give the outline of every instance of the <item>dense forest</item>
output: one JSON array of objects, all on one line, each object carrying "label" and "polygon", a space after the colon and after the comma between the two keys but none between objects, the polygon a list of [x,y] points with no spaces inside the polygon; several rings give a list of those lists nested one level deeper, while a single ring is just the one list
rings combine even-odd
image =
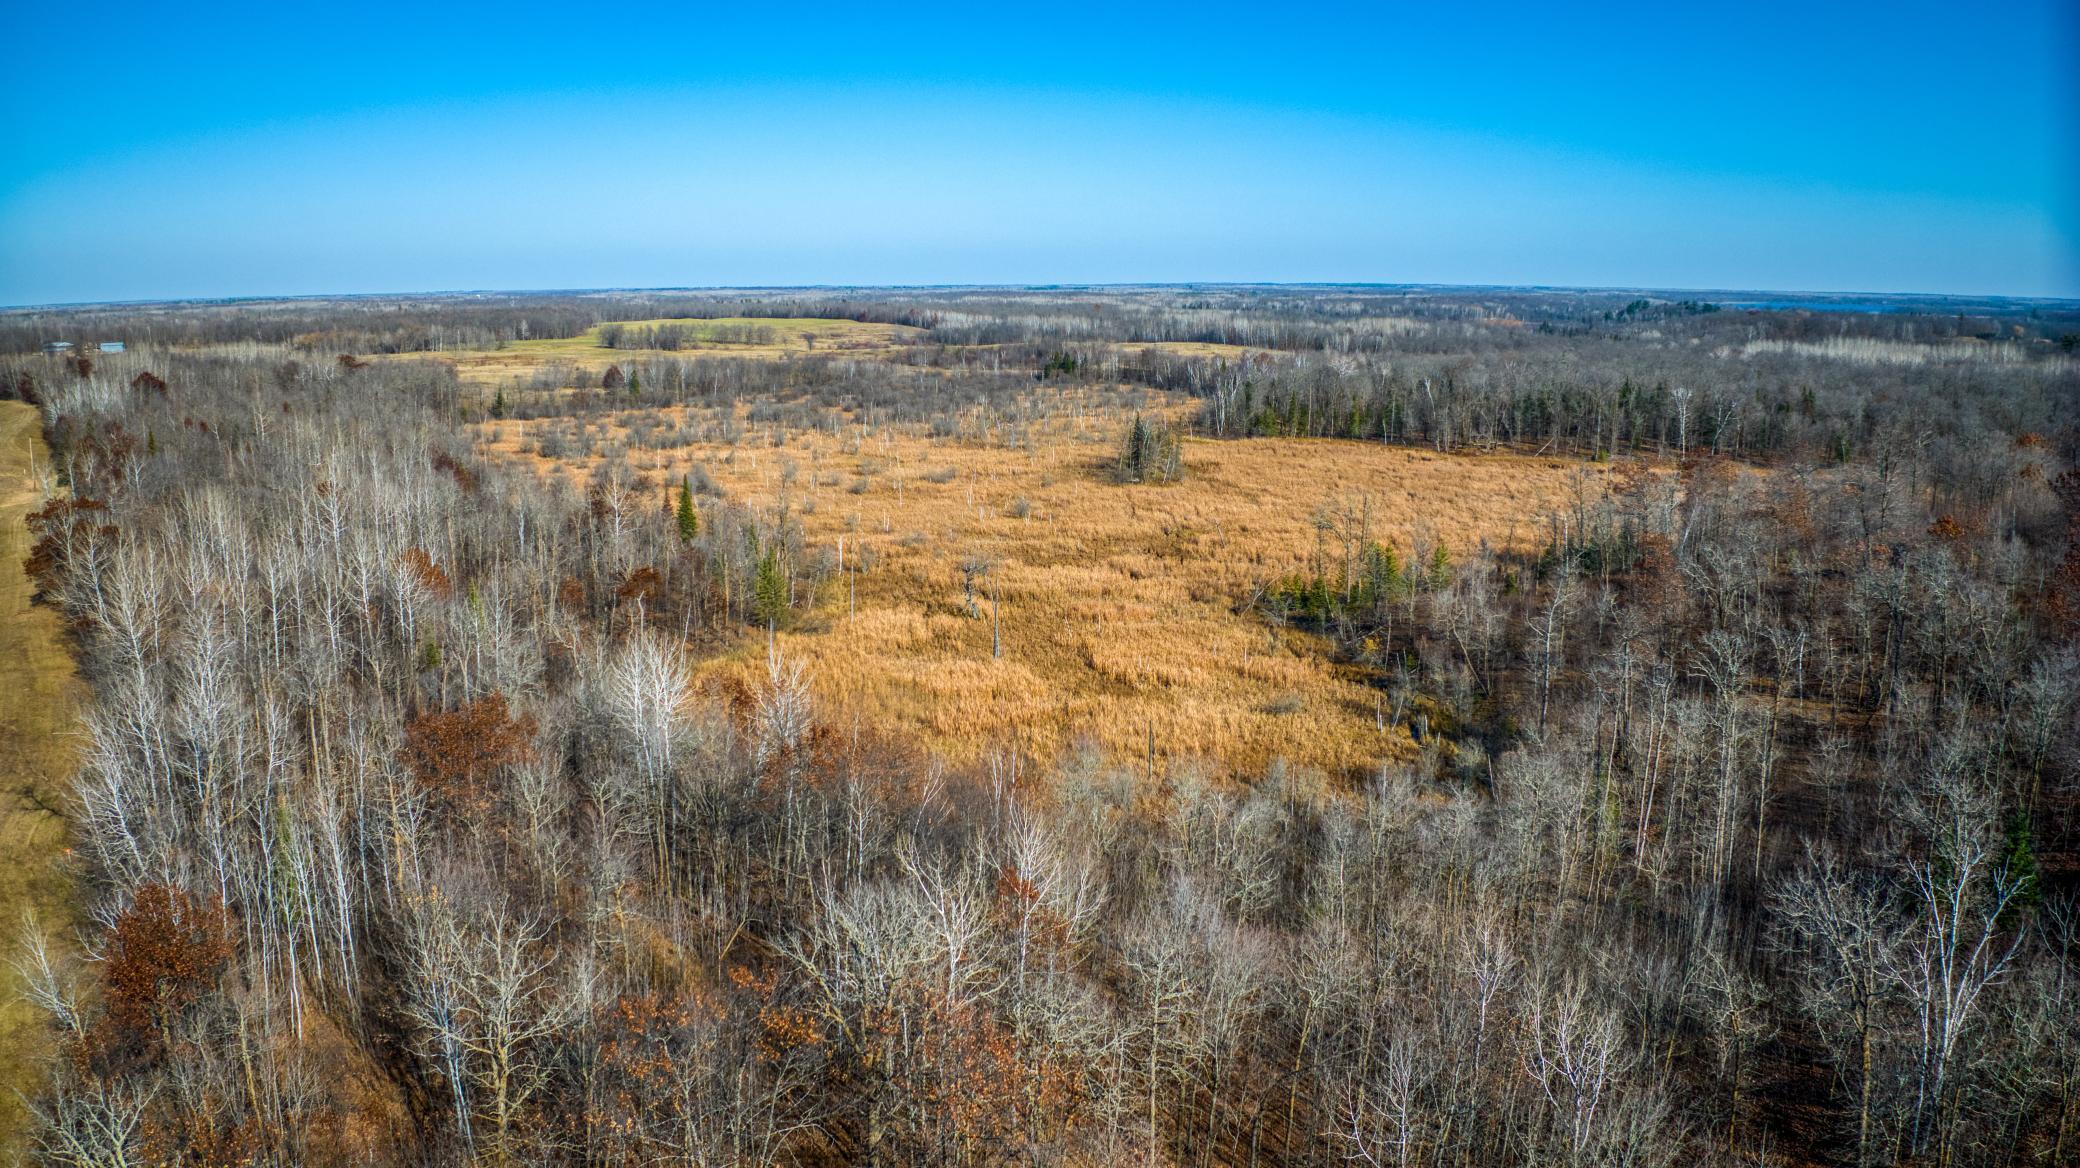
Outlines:
[{"label": "dense forest", "polygon": [[[1155,287],[602,293],[123,306],[0,313],[0,391],[39,407],[53,463],[28,570],[68,623],[91,698],[70,799],[77,926],[32,921],[11,946],[19,987],[48,1017],[48,1078],[31,1103],[41,1164],[1334,1165],[2075,1164],[2080,1145],[2080,309],[2066,302],[1832,301],[1499,289]],[[951,442],[1016,444],[1032,394],[1100,390],[1187,400],[1180,434],[1137,416],[1098,491],[1163,491],[1203,442],[1351,439],[1442,454],[1514,452],[1608,468],[1611,489],[1523,521],[1539,548],[1396,549],[1325,525],[1312,569],[1231,601],[1265,623],[1305,628],[1378,690],[1381,723],[1406,730],[1408,755],[1361,774],[1275,764],[1238,782],[1165,759],[1081,750],[955,765],[882,726],[823,718],[809,671],[775,651],[758,687],[697,688],[692,667],[718,636],[802,618],[835,594],[845,564],[776,515],[679,481],[664,489],[603,473],[581,488],[524,473],[472,435],[486,417],[564,417],[557,443],[600,442],[587,418],[610,408],[719,408],[732,428],[924,425]],[[611,322],[825,317],[915,328],[885,354],[804,353],[770,361],[679,350],[689,331]],[[578,336],[605,323],[617,381],[576,391],[561,374],[484,390],[440,362],[382,356]],[[126,353],[39,351],[58,341],[126,340]]]}]

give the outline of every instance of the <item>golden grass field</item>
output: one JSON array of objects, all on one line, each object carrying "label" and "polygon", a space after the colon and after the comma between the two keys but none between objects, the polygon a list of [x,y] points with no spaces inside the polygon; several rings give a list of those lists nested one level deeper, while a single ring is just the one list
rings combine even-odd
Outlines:
[{"label": "golden grass field", "polygon": [[1180,357],[1210,357],[1237,360],[1247,357],[1261,360],[1289,356],[1281,351],[1256,348],[1240,345],[1215,342],[1160,341],[1119,343],[1113,347],[1123,355],[1152,351]]},{"label": "golden grass field", "polygon": [[[1450,456],[1343,440],[1187,441],[1185,481],[1167,486],[1116,486],[1104,476],[1125,416],[1116,409],[1073,408],[1073,390],[1016,447],[857,427],[750,438],[626,456],[660,493],[698,462],[733,501],[771,510],[785,493],[812,546],[843,547],[848,567],[868,548],[870,568],[840,577],[778,637],[784,654],[807,661],[827,719],[907,727],[953,761],[969,760],[1008,742],[1045,759],[1086,738],[1120,761],[1141,761],[1152,733],[1159,764],[1204,760],[1208,769],[1248,777],[1278,758],[1342,776],[1414,751],[1405,730],[1377,728],[1378,691],[1332,658],[1320,637],[1272,625],[1245,605],[1260,586],[1309,566],[1319,544],[1316,518],[1325,508],[1370,513],[1372,532],[1407,556],[1415,544],[1441,542],[1461,559],[1483,540],[1496,547],[1534,545],[1546,514],[1585,488],[1600,495],[1602,470],[1563,460],[1512,455]],[[1004,651],[994,659],[987,590],[976,618],[965,607],[960,562],[976,555],[994,560]],[[478,428],[488,450],[581,481],[597,458],[548,465],[524,453],[531,422],[501,422]],[[704,673],[762,680],[766,638],[752,632]]]},{"label": "golden grass field", "polygon": [[[838,350],[885,348],[923,334],[924,330],[910,326],[823,318],[732,317],[708,319],[658,319],[618,322],[628,329],[674,326],[685,329],[704,351],[765,354],[832,349]],[[600,325],[571,338],[514,341],[507,351],[540,357],[616,351],[599,349]],[[769,343],[753,343],[717,339],[735,328],[757,328],[772,333]]]},{"label": "golden grass field", "polygon": [[[23,517],[45,501],[35,471],[48,464],[37,409],[21,403],[0,401],[0,781],[4,781],[6,804],[0,808],[0,947],[11,955],[25,915],[33,910],[47,930],[63,931],[72,920],[69,882],[65,872],[66,832],[64,822],[46,808],[58,806],[73,763],[72,720],[79,689],[57,611],[29,604],[34,588],[22,568],[30,546]],[[19,997],[9,968],[0,998],[0,1162],[11,1162],[20,1149],[25,1117],[19,1094],[41,1083],[40,1057],[49,1038],[42,1017]]]},{"label": "golden grass field", "polygon": [[[718,356],[771,359],[816,352],[870,356],[888,351],[925,331],[904,325],[859,322],[845,319],[736,317],[711,319],[665,319],[618,322],[631,329],[671,326],[687,329],[697,346],[671,351],[600,347],[598,326],[571,338],[519,340],[497,350],[450,350],[435,354],[395,354],[377,359],[440,360],[453,365],[465,383],[486,386],[527,375],[547,363],[565,363],[592,379],[612,364],[665,355],[685,358]],[[732,328],[753,328],[771,331],[770,343],[745,343],[715,339]]]},{"label": "golden grass field", "polygon": [[[776,360],[812,353],[837,354],[866,359],[890,357],[926,332],[910,326],[820,318],[731,317],[705,320],[663,319],[617,322],[630,329],[672,325],[690,330],[695,344],[675,351],[630,348],[610,349],[599,346],[599,325],[575,337],[513,341],[501,349],[449,349],[437,353],[378,354],[375,360],[435,360],[451,365],[465,384],[484,389],[525,379],[546,366],[565,366],[575,378],[593,384],[609,365],[660,356],[687,358],[727,357]],[[1111,346],[1123,359],[1150,352],[1186,357],[1270,360],[1283,355],[1275,351],[1214,342],[1135,342]],[[749,343],[717,338],[733,328],[767,329],[772,334],[768,343]]]}]

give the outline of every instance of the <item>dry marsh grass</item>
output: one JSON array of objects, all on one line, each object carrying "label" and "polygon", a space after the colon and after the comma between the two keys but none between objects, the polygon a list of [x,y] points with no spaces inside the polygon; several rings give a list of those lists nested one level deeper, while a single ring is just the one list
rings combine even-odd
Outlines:
[{"label": "dry marsh grass", "polygon": [[1124,357],[1150,351],[1178,357],[1209,357],[1233,360],[1250,359],[1263,360],[1289,356],[1281,351],[1235,344],[1216,342],[1157,341],[1153,342],[1121,342],[1112,347]]},{"label": "dry marsh grass", "polygon": [[[1440,542],[1461,559],[1478,544],[1528,546],[1542,535],[1541,519],[1586,484],[1599,491],[1601,470],[1562,460],[1511,455],[1451,456],[1344,440],[1187,441],[1185,481],[1167,486],[1115,486],[1106,475],[1124,416],[1115,410],[1067,409],[1021,430],[1017,446],[848,427],[726,442],[700,441],[676,450],[626,452],[630,466],[659,485],[705,474],[732,500],[770,510],[785,500],[810,545],[842,550],[846,571],[777,638],[783,653],[808,662],[825,715],[841,723],[906,726],[951,759],[968,760],[1007,744],[1046,758],[1087,739],[1115,758],[1141,760],[1152,739],[1158,763],[1202,759],[1207,769],[1253,775],[1276,759],[1344,775],[1414,751],[1405,730],[1377,725],[1378,690],[1334,660],[1321,637],[1271,625],[1247,604],[1261,586],[1311,565],[1322,540],[1318,516],[1369,511],[1372,531],[1405,554]],[[479,429],[490,449],[580,482],[599,457],[548,462],[522,453],[534,423],[504,422]],[[758,632],[703,670],[755,683],[764,675],[765,636]],[[977,557],[992,565],[969,607],[962,563]],[[993,657],[992,591],[1004,650]],[[1183,413],[1188,405],[1155,397],[1157,412]]]},{"label": "dry marsh grass", "polygon": [[[825,349],[840,350],[885,348],[923,334],[923,329],[903,325],[820,318],[733,317],[700,319],[686,318],[611,322],[633,332],[647,329],[674,328],[685,332],[689,351],[767,354]],[[603,324],[572,338],[515,341],[505,351],[523,355],[552,356],[596,352],[658,352],[640,349],[606,350],[598,346]],[[758,340],[742,339],[745,332],[757,332]]]},{"label": "dry marsh grass", "polygon": [[[814,352],[876,356],[923,334],[923,330],[909,326],[838,319],[733,317],[709,319],[664,319],[614,322],[631,331],[668,327],[684,331],[688,343],[676,350],[601,347],[599,325],[575,337],[517,340],[500,349],[446,350],[436,354],[395,354],[377,359],[442,361],[453,366],[465,384],[486,385],[523,378],[546,366],[562,364],[593,380],[610,365],[659,356],[776,359]],[[756,341],[736,339],[755,332]]]}]

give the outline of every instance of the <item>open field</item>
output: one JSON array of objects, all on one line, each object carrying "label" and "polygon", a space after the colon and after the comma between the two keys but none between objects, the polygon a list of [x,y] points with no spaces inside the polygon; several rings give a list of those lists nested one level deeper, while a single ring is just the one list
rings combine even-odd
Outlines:
[{"label": "open field", "polygon": [[1226,343],[1189,341],[1158,341],[1154,342],[1125,342],[1112,347],[1123,356],[1152,351],[1178,357],[1196,357],[1235,360],[1250,358],[1264,360],[1284,356],[1277,350]]},{"label": "open field", "polygon": [[[763,317],[731,317],[706,319],[674,318],[613,322],[630,331],[673,328],[685,331],[685,348],[765,355],[780,352],[885,348],[921,334],[924,330],[909,326],[838,319]],[[515,341],[507,351],[538,355],[570,355],[600,351],[601,324],[572,338]],[[645,351],[630,345],[626,351]]]},{"label": "open field", "polygon": [[[1332,659],[1321,637],[1275,625],[1248,604],[1268,583],[1339,560],[1359,527],[1413,558],[1440,544],[1461,559],[1480,543],[1523,548],[1542,536],[1541,518],[1582,490],[1600,494],[1600,471],[1569,460],[1515,456],[1448,456],[1345,440],[1187,441],[1185,481],[1167,486],[1116,486],[1106,477],[1124,414],[1076,411],[1034,429],[1019,449],[884,430],[800,431],[731,443],[715,440],[628,456],[661,492],[698,464],[728,498],[770,513],[785,501],[811,547],[842,548],[846,569],[779,639],[783,652],[807,660],[826,710],[842,722],[902,725],[951,758],[968,759],[1005,742],[1046,758],[1086,738],[1114,757],[1142,759],[1152,734],[1158,760],[1204,760],[1210,769],[1250,775],[1277,759],[1344,775],[1414,750],[1405,729],[1379,724],[1380,689]],[[753,682],[764,672],[764,635],[753,633],[703,669]],[[522,457],[535,423],[503,422],[479,430],[493,451]],[[979,558],[992,564],[969,603],[962,564]],[[582,480],[598,457],[536,465]],[[993,657],[992,584],[1004,650]]]},{"label": "open field", "polygon": [[[417,352],[376,355],[376,360],[433,360],[451,365],[465,384],[482,389],[534,380],[546,373],[563,373],[571,384],[594,384],[607,367],[654,357],[723,357],[775,360],[816,353],[866,358],[889,357],[925,336],[925,330],[909,326],[826,318],[731,317],[727,318],[635,320],[596,326],[574,337],[513,341],[498,349],[445,349],[435,353]],[[1275,350],[1234,344],[1191,341],[1121,342],[1107,346],[1124,361],[1149,352],[1180,358],[1273,360],[1285,355]],[[600,344],[601,329],[617,326],[631,332],[664,328],[683,330],[684,336],[677,349],[646,348],[627,342],[615,349]],[[970,348],[984,350],[1002,346],[978,345]]]},{"label": "open field", "polygon": [[[867,355],[885,352],[924,332],[909,326],[824,318],[732,317],[709,319],[662,319],[615,322],[625,330],[676,329],[685,333],[679,348],[668,351],[677,356],[719,356],[772,359],[815,352]],[[599,343],[602,324],[573,337],[519,340],[499,349],[443,351],[437,354],[416,353],[387,355],[388,360],[439,360],[453,365],[465,383],[484,386],[526,377],[545,366],[566,365],[592,379],[612,364],[661,355],[669,350],[633,347],[609,348]]]},{"label": "open field", "polygon": [[[17,402],[0,402],[0,780],[7,801],[0,808],[0,943],[10,951],[24,915],[33,911],[47,929],[63,927],[70,919],[69,882],[64,870],[67,831],[53,809],[72,766],[71,725],[78,687],[58,612],[29,604],[34,588],[22,567],[29,547],[24,517],[44,502],[35,472],[47,459],[36,408]],[[43,1078],[38,1054],[51,1036],[40,1013],[16,997],[10,970],[5,994],[0,996],[0,1161],[6,1161],[17,1151],[24,1114],[19,1093],[31,1091]]]}]

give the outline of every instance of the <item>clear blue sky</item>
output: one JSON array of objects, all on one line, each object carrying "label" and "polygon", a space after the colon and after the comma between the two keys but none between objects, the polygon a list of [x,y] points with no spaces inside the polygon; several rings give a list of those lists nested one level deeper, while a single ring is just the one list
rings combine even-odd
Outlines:
[{"label": "clear blue sky", "polygon": [[731,284],[1316,280],[2080,295],[2080,47],[2070,3],[1467,4],[1048,5],[1024,12],[991,5],[393,5],[16,3],[4,16],[12,51],[0,94],[0,303],[330,292]]}]

